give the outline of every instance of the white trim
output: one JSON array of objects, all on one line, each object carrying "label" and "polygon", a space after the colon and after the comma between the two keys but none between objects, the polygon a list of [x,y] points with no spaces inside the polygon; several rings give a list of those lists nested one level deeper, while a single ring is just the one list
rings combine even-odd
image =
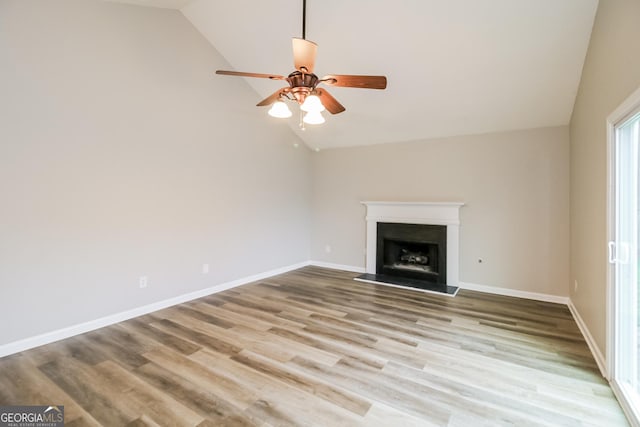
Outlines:
[{"label": "white trim", "polygon": [[614,125],[618,124],[624,121],[628,118],[635,114],[636,109],[640,108],[640,87],[639,87],[616,108],[607,118],[607,123]]},{"label": "white trim", "polygon": [[471,283],[467,282],[459,282],[459,288],[466,289],[486,293],[521,298],[534,300],[538,301],[555,303],[567,305],[569,301],[568,297],[518,290]]},{"label": "white trim", "polygon": [[464,289],[487,293],[515,297],[529,299],[538,301],[556,303],[566,305],[569,309],[591,352],[597,364],[601,374],[606,380],[610,379],[607,361],[601,352],[584,321],[570,298],[561,296],[502,288],[465,282],[459,282],[459,288]]},{"label": "white trim", "polygon": [[610,382],[611,388],[619,403],[629,423],[634,427],[640,427],[640,414],[637,408],[639,405],[629,403],[637,398],[634,393],[630,393],[615,380]]},{"label": "white trim", "polygon": [[[91,331],[172,306],[270,277],[311,265],[324,268],[362,273],[366,270],[362,267],[330,263],[319,261],[307,261],[303,262],[257,274],[196,291],[97,319],[6,344],[0,346],[0,357],[6,356]],[[593,355],[603,376],[608,379],[605,360],[574,305],[568,297],[564,297],[546,294],[475,284],[460,281],[459,288],[493,294],[517,297],[547,302],[566,304],[569,308]],[[359,281],[379,284],[431,293],[431,291],[363,280]],[[436,293],[440,295],[453,296],[448,294]]]},{"label": "white trim", "polygon": [[369,215],[364,218],[368,221],[378,222],[397,223],[417,224],[432,225],[460,225],[460,220],[453,220],[437,218],[422,218],[402,217],[380,216],[375,216]]},{"label": "white trim", "polygon": [[433,291],[425,289],[415,287],[411,287],[393,284],[377,281],[358,278],[357,277],[353,279],[356,281],[372,284],[392,287],[421,292],[450,297],[455,297],[457,294],[460,288],[456,287],[454,294],[450,294],[442,292]]},{"label": "white trim", "polygon": [[6,356],[74,336],[124,321],[136,317],[199,298],[284,273],[310,265],[309,261],[303,262],[253,275],[178,296],[100,318],[86,322],[6,344],[0,346],[0,357]]},{"label": "white trim", "polygon": [[460,207],[464,205],[464,202],[409,202],[375,201],[362,201],[361,203],[366,205],[379,206],[394,206],[398,205],[405,206],[432,206],[455,207]]},{"label": "white trim", "polygon": [[590,350],[596,362],[603,377],[608,380],[609,378],[609,372],[607,368],[607,362],[597,345],[588,328],[571,299],[568,302],[568,307]]},{"label": "white trim", "polygon": [[[606,119],[607,145],[607,194],[606,229],[607,243],[616,241],[616,226],[615,219],[616,189],[615,185],[616,177],[616,161],[615,157],[616,137],[616,126],[628,119],[640,110],[640,86],[616,108]],[[613,381],[615,376],[616,366],[614,350],[616,345],[616,335],[615,320],[616,306],[615,283],[615,265],[607,261],[606,266],[606,349],[607,371]],[[618,398],[626,395],[622,394]]]},{"label": "white trim", "polygon": [[[616,171],[614,150],[615,152],[615,127],[613,122],[614,118],[613,114],[608,117],[606,126],[607,138],[607,185],[606,189],[607,193],[606,220],[606,244],[615,240],[615,211],[614,206],[616,202],[615,191],[615,177]],[[607,346],[606,350],[607,372],[614,376],[615,364],[613,360],[615,343],[614,324],[613,316],[615,312],[615,289],[614,285],[615,277],[615,269],[612,263],[606,261],[606,305],[605,309],[606,313],[606,338]]]},{"label": "white trim", "polygon": [[346,271],[358,273],[365,273],[365,267],[360,267],[340,264],[330,263],[322,261],[310,261],[308,265],[329,269]]}]

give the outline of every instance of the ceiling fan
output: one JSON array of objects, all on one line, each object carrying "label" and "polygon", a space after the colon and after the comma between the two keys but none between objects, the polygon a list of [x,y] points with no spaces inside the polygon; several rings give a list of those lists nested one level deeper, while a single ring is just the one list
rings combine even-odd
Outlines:
[{"label": "ceiling fan", "polygon": [[320,113],[326,109],[332,114],[337,114],[345,111],[345,107],[336,100],[326,89],[316,87],[321,83],[331,86],[371,89],[386,89],[387,80],[385,76],[351,75],[327,75],[321,78],[314,74],[314,67],[317,50],[317,44],[306,39],[306,0],[303,1],[302,38],[292,38],[294,65],[296,70],[292,72],[287,76],[222,70],[217,70],[215,74],[234,76],[262,78],[287,81],[288,85],[278,90],[257,104],[257,106],[266,106],[273,105],[269,112],[272,117],[289,118],[292,114],[283,99],[297,102],[302,110],[305,114],[300,126],[304,129],[304,123],[313,124],[319,124],[325,121]]}]

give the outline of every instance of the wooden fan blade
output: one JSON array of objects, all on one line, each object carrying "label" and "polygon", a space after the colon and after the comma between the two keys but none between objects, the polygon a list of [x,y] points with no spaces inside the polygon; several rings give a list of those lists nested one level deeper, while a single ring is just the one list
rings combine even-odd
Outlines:
[{"label": "wooden fan blade", "polygon": [[295,68],[301,72],[306,73],[313,73],[317,51],[317,47],[316,43],[304,39],[296,38],[292,39],[294,63]]},{"label": "wooden fan blade", "polygon": [[290,89],[289,87],[285,87],[278,90],[257,104],[257,106],[267,106],[272,104],[276,102],[280,98],[281,94],[285,93]]},{"label": "wooden fan blade", "polygon": [[221,70],[217,70],[215,74],[224,75],[237,76],[246,77],[265,78],[279,80],[285,80],[286,77],[279,75],[268,74],[252,73],[232,71]]},{"label": "wooden fan blade", "polygon": [[375,76],[353,75],[328,75],[319,80],[331,86],[360,88],[373,89],[385,89],[387,84],[387,80],[385,76]]},{"label": "wooden fan blade", "polygon": [[328,111],[332,114],[337,114],[345,111],[345,107],[338,102],[333,96],[329,94],[329,92],[323,89],[316,89],[316,93],[319,98],[326,109]]}]

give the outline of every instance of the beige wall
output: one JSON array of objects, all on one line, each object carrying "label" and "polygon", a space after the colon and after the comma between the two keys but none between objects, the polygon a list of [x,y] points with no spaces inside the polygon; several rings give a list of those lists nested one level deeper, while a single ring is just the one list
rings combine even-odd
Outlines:
[{"label": "beige wall", "polygon": [[[0,345],[236,279],[309,259],[310,156],[307,149],[291,147],[298,139],[284,124],[276,123],[254,105],[260,99],[242,80],[212,75],[215,69],[230,67],[179,12],[96,1],[17,1],[0,0]],[[148,276],[148,289],[138,289],[138,278]],[[203,262],[212,265],[208,276],[201,273]]]},{"label": "beige wall", "polygon": [[571,298],[603,354],[605,354],[606,330],[606,270],[607,266],[606,241],[606,195],[607,171],[606,130],[605,121],[607,116],[640,85],[640,26],[638,22],[640,15],[640,2],[636,0],[601,0],[599,5],[571,122],[571,263],[572,279],[578,281],[578,291],[572,293]]},{"label": "beige wall", "polygon": [[[313,260],[355,266],[364,267],[365,229],[365,208],[359,202],[366,200],[399,201],[461,201],[467,204],[461,209],[460,248],[460,281],[483,285],[563,296],[568,296],[569,270],[569,138],[567,126],[521,131],[352,148],[326,150],[314,154],[313,167],[314,188],[311,256]],[[329,254],[326,250],[327,244],[332,248]]]}]

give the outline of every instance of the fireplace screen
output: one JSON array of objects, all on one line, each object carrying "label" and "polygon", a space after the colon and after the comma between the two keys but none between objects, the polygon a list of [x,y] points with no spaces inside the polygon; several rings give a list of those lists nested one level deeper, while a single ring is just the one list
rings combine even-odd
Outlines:
[{"label": "fireplace screen", "polygon": [[413,224],[378,223],[378,232],[376,274],[391,275],[442,284],[446,283],[446,226]]}]

